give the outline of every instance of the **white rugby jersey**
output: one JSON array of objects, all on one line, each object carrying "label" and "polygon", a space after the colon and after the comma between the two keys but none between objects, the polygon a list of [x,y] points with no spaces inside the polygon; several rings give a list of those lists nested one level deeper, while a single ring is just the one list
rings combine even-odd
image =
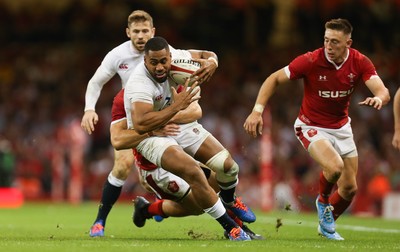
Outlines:
[{"label": "white rugby jersey", "polygon": [[[116,74],[118,74],[121,80],[122,88],[126,87],[129,77],[135,68],[143,61],[144,51],[139,51],[133,46],[131,41],[129,40],[112,49],[107,54],[93,76],[89,81],[86,92],[85,97],[85,107],[84,111],[89,110],[94,110],[97,102],[100,96],[101,91],[104,85]],[[178,52],[181,51],[182,54],[190,57],[190,53],[186,50],[176,50],[170,46],[171,52],[176,51]]]},{"label": "white rugby jersey", "polygon": [[[153,104],[153,110],[158,111],[170,105],[172,95],[171,90],[171,86],[177,86],[174,82],[168,78],[165,82],[161,83],[156,82],[143,64],[140,64],[135,70],[130,77],[125,87],[124,102],[125,109],[127,117],[128,124],[128,128],[133,129],[133,123],[131,115],[131,103],[138,101]],[[177,58],[191,58],[190,52],[186,50],[177,50],[170,47],[172,59]]]},{"label": "white rugby jersey", "polygon": [[143,57],[144,53],[139,51],[133,46],[131,41],[129,40],[116,47],[109,52],[107,54],[93,76],[89,81],[86,92],[85,97],[85,110],[94,110],[102,89],[105,84],[116,74],[120,76],[122,87],[125,87],[130,75],[135,68],[139,63],[143,61]]}]

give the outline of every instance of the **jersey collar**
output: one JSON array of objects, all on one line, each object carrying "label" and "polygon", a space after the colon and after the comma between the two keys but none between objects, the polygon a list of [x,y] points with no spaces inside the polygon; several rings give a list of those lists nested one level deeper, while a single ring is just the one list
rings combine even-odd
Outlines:
[{"label": "jersey collar", "polygon": [[340,69],[347,60],[349,56],[349,50],[347,47],[346,52],[346,56],[342,63],[339,65],[336,64],[336,63],[329,59],[325,49],[324,50],[325,57],[328,61],[329,62],[333,65],[335,66],[336,70]]}]

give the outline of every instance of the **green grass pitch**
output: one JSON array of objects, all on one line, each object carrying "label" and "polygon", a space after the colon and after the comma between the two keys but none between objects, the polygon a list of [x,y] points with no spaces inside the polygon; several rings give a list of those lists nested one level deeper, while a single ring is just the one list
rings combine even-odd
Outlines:
[{"label": "green grass pitch", "polygon": [[106,236],[101,238],[90,238],[88,232],[97,212],[97,203],[85,203],[80,205],[56,204],[44,203],[40,204],[28,203],[18,209],[0,209],[0,250],[6,252],[19,251],[50,251],[54,252],[75,251],[130,251],[135,252],[144,251],[173,252],[184,251],[195,252],[199,251],[203,252],[216,251],[220,252],[245,251],[280,251],[284,252],[297,251],[391,251],[400,251],[400,221],[388,220],[377,218],[364,218],[348,216],[341,217],[337,223],[337,230],[344,237],[346,241],[332,241],[319,237],[316,230],[317,224],[315,213],[295,213],[290,211],[274,212],[267,213],[256,211],[257,221],[249,225],[252,230],[266,237],[264,241],[234,242],[224,239],[222,229],[217,222],[207,215],[179,218],[169,218],[159,223],[149,219],[143,228],[136,228],[131,221],[132,211],[132,205],[128,203],[118,202],[114,207],[109,216],[106,228]]}]

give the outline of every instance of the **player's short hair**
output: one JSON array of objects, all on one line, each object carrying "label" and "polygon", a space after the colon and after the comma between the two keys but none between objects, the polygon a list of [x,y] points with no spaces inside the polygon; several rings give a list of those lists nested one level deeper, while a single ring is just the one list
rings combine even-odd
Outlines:
[{"label": "player's short hair", "polygon": [[128,26],[129,28],[131,24],[137,22],[144,22],[148,21],[149,22],[151,27],[153,27],[153,20],[150,14],[149,15],[146,11],[140,10],[134,10],[128,17]]},{"label": "player's short hair", "polygon": [[144,50],[146,55],[150,51],[159,51],[165,49],[166,49],[167,52],[169,52],[169,44],[163,37],[157,36],[148,40],[146,44]]},{"label": "player's short hair", "polygon": [[350,22],[346,19],[339,18],[337,19],[333,19],[325,23],[325,29],[330,29],[340,31],[342,31],[344,34],[349,35],[352,33],[353,29],[353,28]]}]

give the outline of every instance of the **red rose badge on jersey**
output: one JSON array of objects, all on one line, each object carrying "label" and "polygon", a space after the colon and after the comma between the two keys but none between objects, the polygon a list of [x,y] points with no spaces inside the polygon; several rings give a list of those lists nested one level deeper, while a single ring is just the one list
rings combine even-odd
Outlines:
[{"label": "red rose badge on jersey", "polygon": [[175,181],[171,181],[171,183],[170,181],[167,187],[170,192],[175,193],[179,191],[179,187],[177,183]]}]

